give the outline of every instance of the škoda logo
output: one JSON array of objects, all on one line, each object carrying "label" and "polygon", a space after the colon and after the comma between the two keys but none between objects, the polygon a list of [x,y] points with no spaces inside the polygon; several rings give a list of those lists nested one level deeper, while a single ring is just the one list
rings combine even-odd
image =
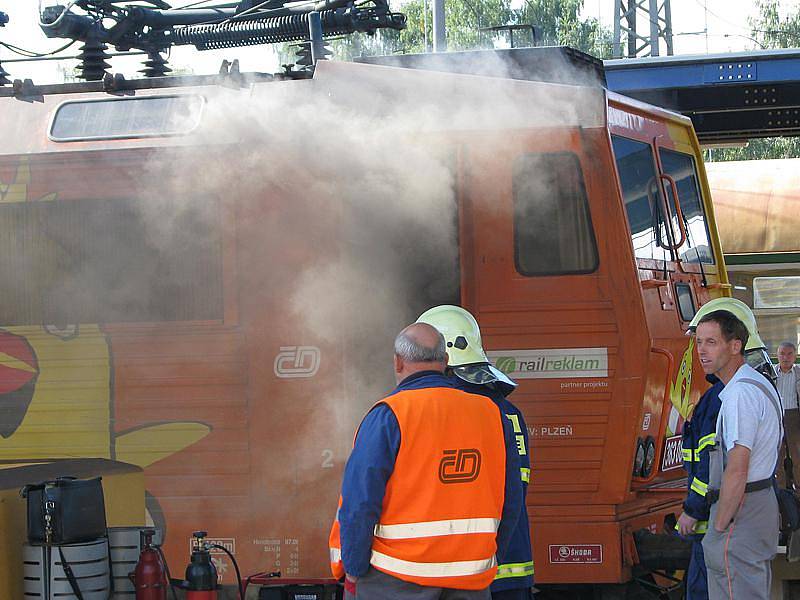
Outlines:
[{"label": "\u0161koda logo", "polygon": [[459,449],[457,450],[445,450],[439,466],[439,477],[441,482],[446,484],[455,483],[464,483],[474,481],[479,475],[481,464],[481,455],[478,449]]}]

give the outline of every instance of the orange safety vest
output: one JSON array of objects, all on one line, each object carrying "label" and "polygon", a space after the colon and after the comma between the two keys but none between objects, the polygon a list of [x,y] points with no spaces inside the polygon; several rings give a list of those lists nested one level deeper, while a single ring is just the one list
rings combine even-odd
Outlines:
[{"label": "orange safety vest", "polygon": [[[496,535],[502,513],[505,481],[505,446],[501,412],[489,398],[453,389],[436,387],[401,391],[383,400],[396,416],[401,434],[401,441],[393,472],[387,484],[379,523],[375,527],[370,563],[373,567],[399,579],[427,586],[475,590],[489,587],[496,574]],[[336,519],[330,535],[331,571],[337,579],[345,574],[340,560],[339,523]]]},{"label": "orange safety vest", "polygon": [[[333,523],[329,537],[329,550],[331,571],[334,578],[338,580],[346,575],[341,556],[340,526],[338,519],[338,508],[337,513]],[[339,508],[342,503],[342,498],[340,494],[338,504]]]}]

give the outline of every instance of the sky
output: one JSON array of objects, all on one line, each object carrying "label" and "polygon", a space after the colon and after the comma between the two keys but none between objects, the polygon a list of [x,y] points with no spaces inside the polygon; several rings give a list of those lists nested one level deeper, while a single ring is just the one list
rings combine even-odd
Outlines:
[{"label": "sky", "polygon": [[[749,50],[758,47],[751,38],[748,17],[755,16],[756,8],[753,0],[671,0],[675,54],[699,54]],[[279,68],[278,59],[271,46],[260,46],[213,51],[199,52],[190,46],[173,48],[169,64],[174,68],[187,69],[197,74],[217,73],[221,60],[239,58],[242,71],[276,72]],[[0,40],[28,49],[43,52],[51,51],[63,45],[65,40],[46,38],[37,25],[39,0],[0,0],[0,10],[10,15],[10,23],[4,28],[0,28]],[[4,62],[15,57],[5,48],[0,47],[0,62],[13,78],[32,78],[36,84],[60,81],[62,76],[60,69],[73,67],[77,61],[53,61],[34,63]],[[582,16],[598,18],[603,25],[613,30],[615,0],[585,0]],[[141,57],[116,57],[111,60],[112,71],[126,73],[130,78],[141,66]],[[800,0],[782,0],[781,12],[795,12],[800,5]],[[171,0],[172,5],[176,7],[186,5],[191,0]],[[64,54],[77,54],[80,46],[76,44]],[[42,0],[42,5],[55,4],[57,0]],[[400,9],[400,2],[393,0],[393,8]]]},{"label": "sky", "polygon": [[[751,32],[747,17],[755,17],[757,13],[756,3],[752,0],[672,0],[671,5],[673,28],[674,54],[698,54],[731,52],[756,49],[758,45],[750,38]],[[613,30],[615,0],[585,0],[582,16],[598,18],[602,24]],[[796,12],[800,4],[799,0],[780,0],[780,15]],[[640,15],[636,25],[647,32],[649,26]],[[666,54],[666,49],[662,46],[661,55]]]}]

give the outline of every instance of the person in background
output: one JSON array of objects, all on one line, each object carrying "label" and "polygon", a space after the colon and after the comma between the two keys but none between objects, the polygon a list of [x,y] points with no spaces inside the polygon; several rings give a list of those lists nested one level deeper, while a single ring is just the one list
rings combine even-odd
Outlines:
[{"label": "person in background", "polygon": [[472,314],[459,306],[443,305],[429,309],[416,321],[434,326],[445,338],[449,358],[447,372],[457,387],[467,392],[485,395],[494,401],[511,424],[514,436],[514,447],[520,458],[519,478],[522,484],[521,510],[518,525],[505,552],[497,554],[498,572],[490,588],[493,600],[528,600],[532,594],[534,572],[529,521],[525,500],[530,479],[530,450],[527,426],[521,411],[506,398],[517,387],[515,383],[491,364],[482,347],[480,328]]},{"label": "person in background", "polygon": [[[797,349],[795,344],[790,341],[784,341],[778,346],[777,353],[778,362],[777,377],[777,388],[782,400],[784,412],[784,425],[788,447],[789,447],[793,464],[797,464],[800,459],[800,405],[798,401],[800,397],[800,365],[796,365]],[[779,478],[783,480],[784,474],[779,469]]]},{"label": "person in background", "polygon": [[795,344],[790,341],[784,341],[778,346],[777,355],[779,363],[777,373],[777,387],[782,399],[784,411],[794,410],[798,411],[798,398],[800,398],[800,365],[796,365],[797,349]]},{"label": "person in background", "polygon": [[[506,450],[510,431],[505,418],[489,398],[457,389],[444,373],[448,361],[443,337],[435,328],[422,322],[407,326],[395,339],[394,369],[397,387],[366,414],[356,435],[353,449],[345,467],[340,503],[329,541],[332,573],[338,578],[344,577],[347,597],[363,600],[489,600],[489,587],[497,572],[496,552],[504,551],[519,516],[520,486],[517,455]],[[517,469],[517,479],[506,477],[512,469]]]}]

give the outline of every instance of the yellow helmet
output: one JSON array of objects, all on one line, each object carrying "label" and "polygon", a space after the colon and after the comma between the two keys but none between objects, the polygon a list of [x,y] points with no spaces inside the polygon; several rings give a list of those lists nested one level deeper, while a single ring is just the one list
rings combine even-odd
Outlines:
[{"label": "yellow helmet", "polygon": [[436,328],[445,338],[448,356],[448,365],[458,377],[468,382],[480,385],[497,382],[505,393],[510,393],[517,384],[493,366],[483,350],[479,325],[473,315],[461,307],[452,305],[441,305],[425,311],[417,320],[418,323],[426,323]]},{"label": "yellow helmet", "polygon": [[749,333],[749,337],[745,348],[745,352],[758,349],[767,349],[759,334],[755,317],[750,308],[743,302],[737,299],[729,297],[720,297],[712,300],[702,306],[697,312],[691,322],[689,328],[689,333],[694,333],[699,322],[703,317],[712,312],[719,310],[724,310],[731,313],[743,322]]}]

